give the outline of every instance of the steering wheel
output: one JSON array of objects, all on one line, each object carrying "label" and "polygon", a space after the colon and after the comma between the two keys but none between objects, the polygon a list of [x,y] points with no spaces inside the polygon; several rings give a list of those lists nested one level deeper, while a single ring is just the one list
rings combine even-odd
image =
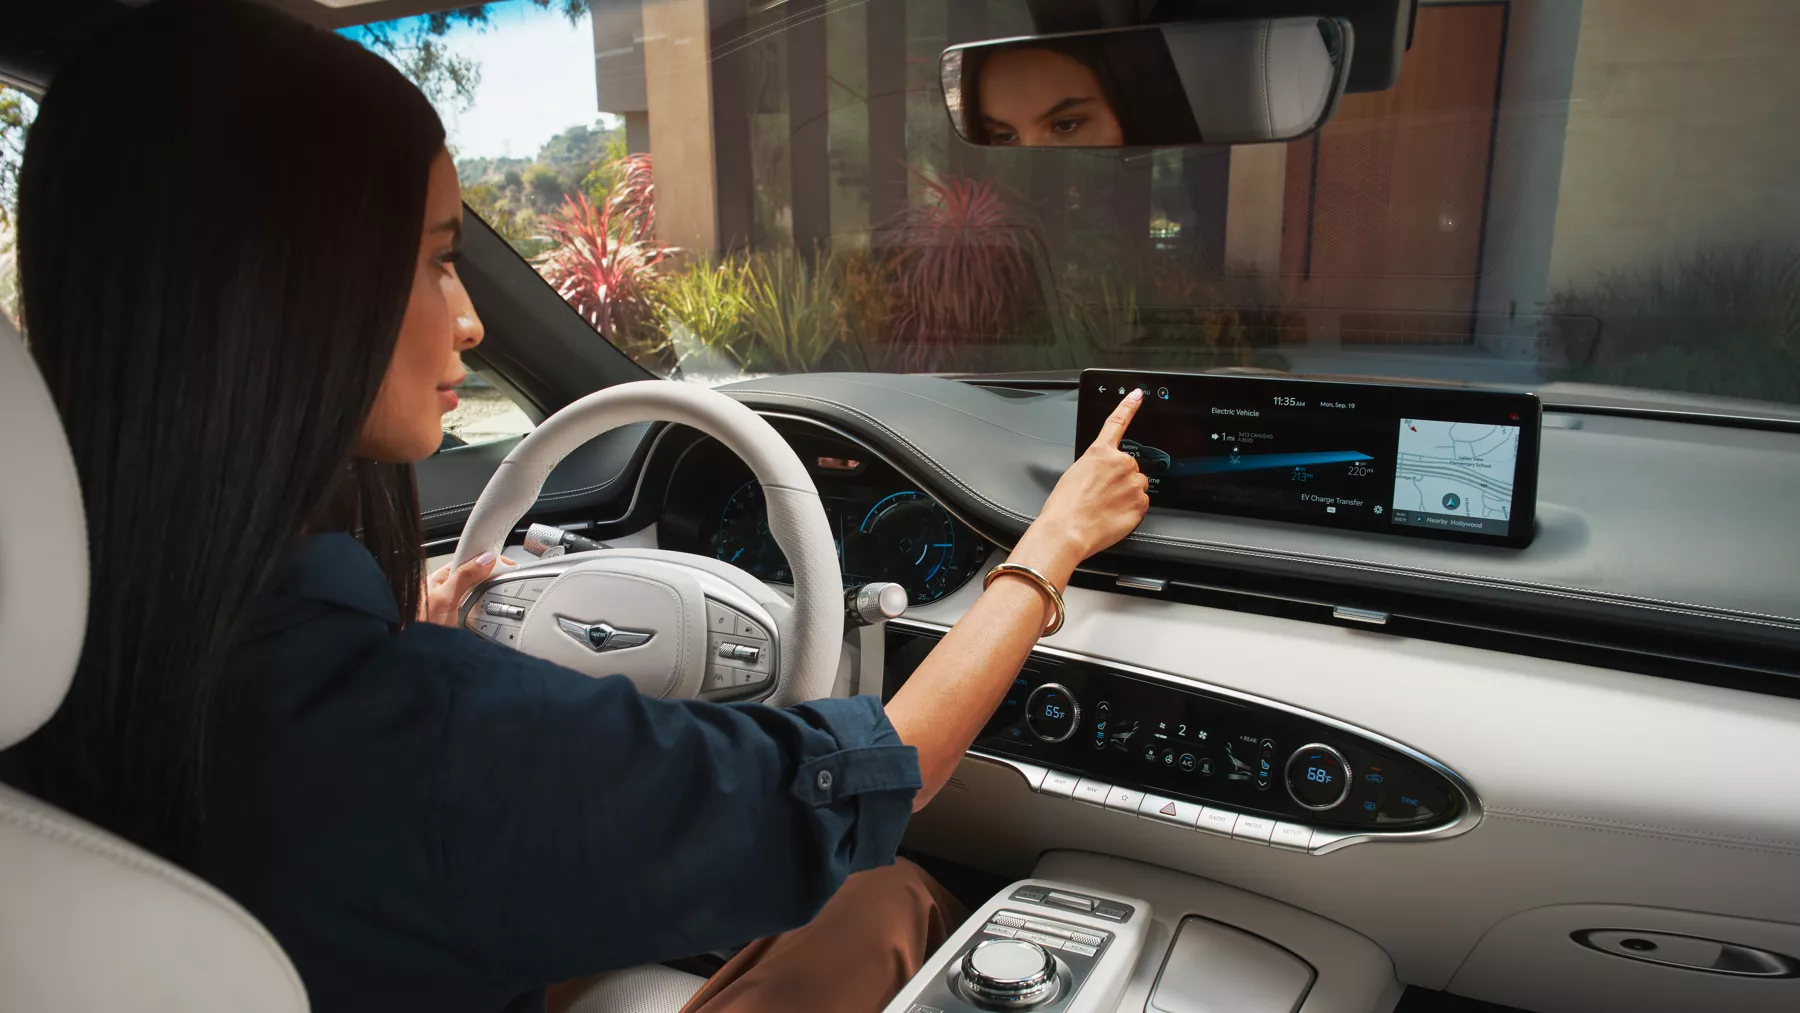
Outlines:
[{"label": "steering wheel", "polygon": [[650,421],[682,422],[718,440],[747,464],[764,491],[769,529],[795,577],[792,599],[736,566],[709,557],[663,550],[618,548],[568,554],[495,573],[465,600],[460,614],[493,638],[594,677],[624,673],[647,695],[679,699],[775,684],[768,702],[784,705],[830,696],[836,678],[843,627],[842,583],[835,545],[816,487],[794,450],[765,420],[735,400],[710,388],[654,379],[620,384],[585,396],[549,418],[508,454],[479,496],[456,548],[456,565],[501,548],[558,463],[582,444],[616,427]]}]

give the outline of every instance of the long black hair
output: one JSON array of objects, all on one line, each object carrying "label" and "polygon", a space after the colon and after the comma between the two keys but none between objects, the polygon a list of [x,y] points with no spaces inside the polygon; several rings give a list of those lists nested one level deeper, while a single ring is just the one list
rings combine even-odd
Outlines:
[{"label": "long black hair", "polygon": [[410,466],[353,461],[352,448],[389,364],[410,293],[421,238],[430,165],[445,138],[432,106],[399,72],[355,43],[241,0],[166,0],[135,14],[58,70],[29,135],[20,181],[19,258],[27,339],[60,410],[78,466],[88,519],[92,587],[86,644],[70,694],[56,717],[13,757],[33,791],[177,861],[196,862],[214,700],[225,657],[303,533],[354,530],[383,565],[404,617],[417,613],[422,565],[416,492]]}]

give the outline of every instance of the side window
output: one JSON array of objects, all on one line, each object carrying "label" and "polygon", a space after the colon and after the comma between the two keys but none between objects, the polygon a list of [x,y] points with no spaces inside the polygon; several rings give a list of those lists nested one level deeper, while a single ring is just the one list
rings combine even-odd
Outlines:
[{"label": "side window", "polygon": [[531,431],[535,425],[530,416],[487,376],[471,368],[465,382],[457,388],[458,406],[443,417],[443,430],[446,438],[440,450],[522,435]]},{"label": "side window", "polygon": [[16,222],[18,173],[22,159],[26,132],[36,112],[36,105],[29,95],[10,87],[0,84],[0,311],[16,326],[20,321],[15,228]]}]

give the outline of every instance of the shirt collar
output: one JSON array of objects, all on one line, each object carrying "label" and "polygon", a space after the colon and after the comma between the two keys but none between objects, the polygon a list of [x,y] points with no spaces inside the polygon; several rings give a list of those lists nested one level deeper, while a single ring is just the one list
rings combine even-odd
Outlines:
[{"label": "shirt collar", "polygon": [[271,597],[275,599],[296,599],[317,601],[365,613],[392,625],[399,624],[398,608],[391,589],[376,560],[360,541],[344,532],[307,536],[299,543],[274,585]]}]

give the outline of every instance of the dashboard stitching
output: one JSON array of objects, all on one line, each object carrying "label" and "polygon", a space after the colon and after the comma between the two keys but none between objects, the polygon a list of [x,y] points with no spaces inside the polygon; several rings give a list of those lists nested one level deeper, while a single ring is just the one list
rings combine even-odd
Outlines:
[{"label": "dashboard stitching", "polygon": [[[1298,556],[1266,549],[1199,540],[1133,533],[1125,539],[1185,548],[1200,548],[1241,555],[1323,564],[1344,568],[1426,577],[1483,587],[1523,590],[1560,597],[1615,604],[1786,629],[1800,624],[1800,618],[1720,609],[1678,601],[1612,594],[1529,581],[1495,581],[1465,574],[1426,568],[1399,567],[1335,556]],[[727,392],[817,403],[839,409],[881,430],[950,482],[989,508],[1014,519],[1029,523],[1033,518],[1000,505],[954,476],[916,445],[874,417],[850,405],[820,396],[755,389],[738,389]]]},{"label": "dashboard stitching", "polygon": [[[1037,436],[983,417],[945,402],[913,392],[868,383],[851,378],[839,378],[836,382],[851,385],[871,386],[886,391],[893,391],[937,406],[980,423],[1038,442],[1059,447],[1060,441],[1052,440]],[[774,393],[767,391],[755,391],[759,393]],[[727,388],[726,393],[733,392]]]},{"label": "dashboard stitching", "polygon": [[[535,502],[541,502],[565,498],[600,491],[618,483],[628,472],[622,471],[606,481],[592,485],[558,492],[541,494]],[[466,503],[436,508],[423,512],[422,516],[429,517],[451,513],[471,507],[478,501],[471,501]]]},{"label": "dashboard stitching", "polygon": [[1769,838],[1762,838],[1728,834],[1714,834],[1678,827],[1668,827],[1574,815],[1490,807],[1487,812],[1523,817],[1582,824],[1600,824],[1613,827],[1635,829],[1663,834],[1768,845],[1783,849],[1800,850],[1800,842]]},{"label": "dashboard stitching", "polygon": [[1800,848],[1788,849],[1747,844],[1735,844],[1720,840],[1632,830],[1581,822],[1562,821],[1501,813],[1491,813],[1494,818],[1541,825],[1557,826],[1594,832],[1616,834],[1693,845],[1742,851],[1783,857],[1800,859]]}]

